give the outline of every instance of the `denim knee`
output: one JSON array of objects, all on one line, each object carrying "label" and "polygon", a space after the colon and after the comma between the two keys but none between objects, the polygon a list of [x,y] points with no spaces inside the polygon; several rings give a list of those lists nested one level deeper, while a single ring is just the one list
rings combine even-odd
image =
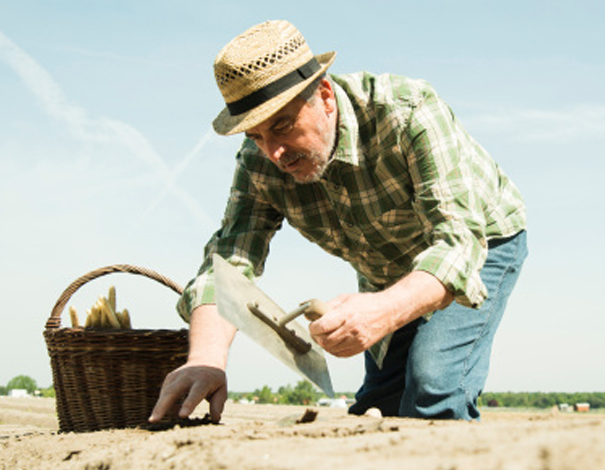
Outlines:
[{"label": "denim knee", "polygon": [[460,383],[460,376],[453,369],[448,372],[442,371],[440,362],[426,357],[416,361],[412,364],[408,363],[408,375],[398,414],[406,417],[440,419],[459,419],[470,420],[479,418],[479,413],[474,402],[474,393],[464,388]]}]

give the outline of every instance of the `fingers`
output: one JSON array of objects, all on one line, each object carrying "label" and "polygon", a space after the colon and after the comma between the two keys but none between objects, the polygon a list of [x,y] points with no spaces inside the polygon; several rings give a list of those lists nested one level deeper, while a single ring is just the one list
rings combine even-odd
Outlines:
[{"label": "fingers", "polygon": [[350,353],[351,349],[349,342],[346,338],[338,341],[334,341],[329,337],[322,336],[318,337],[313,337],[317,344],[334,356],[339,357],[349,357],[353,355],[357,353],[355,352]]},{"label": "fingers", "polygon": [[364,351],[366,348],[364,338],[359,329],[359,325],[346,312],[342,313],[335,309],[319,319],[309,324],[309,331],[313,340],[324,349],[331,354],[337,357],[350,357]]},{"label": "fingers", "polygon": [[154,423],[159,422],[174,405],[187,388],[179,386],[169,381],[171,377],[170,373],[167,377],[161,390],[160,395],[149,419],[149,423]]},{"label": "fingers", "polygon": [[327,335],[337,330],[342,327],[346,320],[346,318],[333,311],[329,312],[317,320],[314,321],[309,324],[309,331],[313,337],[313,335],[319,336],[322,335]]},{"label": "fingers", "polygon": [[[213,422],[219,422],[227,396],[227,389],[225,372],[220,369],[201,366],[191,366],[178,369],[172,372],[167,376],[154,409],[148,421],[154,423],[160,421],[167,413],[182,418],[187,418],[204,398],[210,402],[210,412]],[[186,397],[180,406],[178,402],[182,397]]]},{"label": "fingers", "polygon": [[350,336],[346,330],[344,321],[331,322],[324,324],[319,324],[323,319],[310,323],[309,329],[312,339],[325,350],[338,357],[344,357],[341,355],[349,349],[349,342]]},{"label": "fingers", "polygon": [[180,408],[179,417],[184,418],[188,417],[202,400],[205,399],[209,402],[209,410],[213,424],[219,422],[224,408],[225,403],[228,397],[225,373],[219,369],[208,368],[204,371],[208,374],[205,380],[195,382],[192,386],[187,397]]},{"label": "fingers", "polygon": [[350,357],[364,351],[365,349],[364,345],[360,340],[359,336],[353,332],[345,331],[342,328],[336,331],[325,335],[312,335],[312,339],[325,350],[336,357]]},{"label": "fingers", "polygon": [[213,423],[218,424],[220,420],[224,407],[226,401],[228,397],[227,390],[227,386],[219,388],[210,398],[209,401],[209,410],[211,418]]},{"label": "fingers", "polygon": [[178,415],[181,418],[186,418],[194,411],[197,406],[201,401],[212,393],[210,386],[207,382],[195,382],[191,387],[188,394],[186,398],[183,402],[179,410]]}]

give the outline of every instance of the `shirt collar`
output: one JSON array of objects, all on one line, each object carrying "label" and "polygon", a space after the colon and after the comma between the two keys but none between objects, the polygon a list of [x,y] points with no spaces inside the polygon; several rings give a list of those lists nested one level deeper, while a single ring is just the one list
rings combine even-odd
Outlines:
[{"label": "shirt collar", "polygon": [[360,147],[359,130],[358,122],[351,101],[342,87],[333,81],[332,82],[338,109],[338,141],[332,159],[358,166],[362,152]]}]

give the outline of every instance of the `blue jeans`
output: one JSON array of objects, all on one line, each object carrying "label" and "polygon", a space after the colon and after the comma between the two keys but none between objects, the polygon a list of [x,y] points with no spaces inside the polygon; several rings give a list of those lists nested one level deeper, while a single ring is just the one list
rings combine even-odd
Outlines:
[{"label": "blue jeans", "polygon": [[395,416],[440,419],[478,419],[480,415],[477,406],[477,400],[483,389],[487,376],[493,339],[527,254],[526,232],[523,231],[509,238],[490,241],[488,245],[488,255],[481,273],[481,278],[488,290],[488,297],[480,309],[475,310],[453,303],[445,309],[435,312],[429,321],[421,318],[399,329],[393,336],[382,369],[378,368],[369,353],[365,353],[366,374],[363,384],[356,395],[356,402],[348,411],[353,414],[362,414],[370,407],[379,408],[384,416]]}]

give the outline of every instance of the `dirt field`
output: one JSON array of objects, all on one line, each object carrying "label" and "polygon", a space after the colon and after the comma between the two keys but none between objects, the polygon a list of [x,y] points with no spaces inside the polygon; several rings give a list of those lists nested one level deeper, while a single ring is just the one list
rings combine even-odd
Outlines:
[{"label": "dirt field", "polygon": [[228,404],[221,425],[208,425],[157,432],[138,430],[103,431],[92,433],[58,433],[53,399],[20,399],[0,397],[0,470],[38,469],[127,470],[152,469],[313,469],[339,469],[524,470],[605,470],[605,415],[568,413],[520,413],[484,411],[482,423],[428,421],[348,416],[344,409],[314,408],[320,412],[313,423],[297,424],[307,407]]}]

